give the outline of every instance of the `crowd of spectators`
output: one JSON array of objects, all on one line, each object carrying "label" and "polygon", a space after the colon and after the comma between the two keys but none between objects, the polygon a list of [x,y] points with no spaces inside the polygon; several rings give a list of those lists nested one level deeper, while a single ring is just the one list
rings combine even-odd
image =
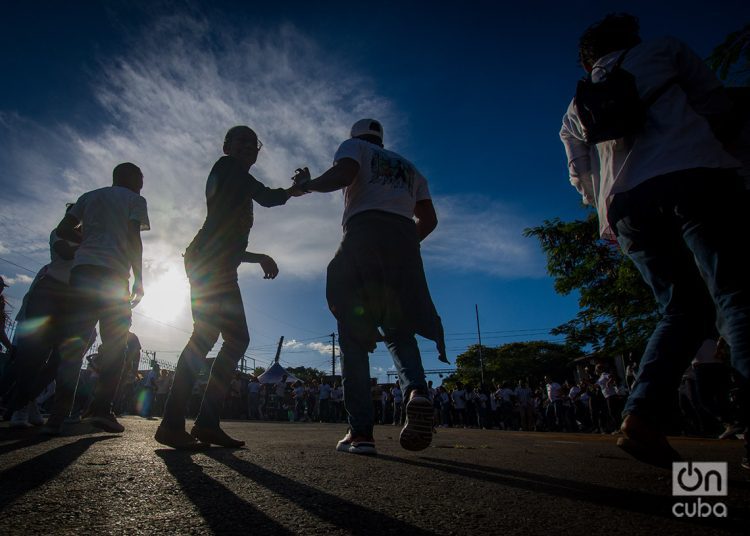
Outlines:
[{"label": "crowd of spectators", "polygon": [[[578,381],[561,380],[546,375],[541,382],[531,385],[526,381],[497,382],[492,387],[466,385],[458,381],[453,385],[429,386],[434,408],[434,424],[436,428],[447,427],[510,430],[599,433],[618,433],[625,401],[637,377],[637,365],[633,361],[627,365],[622,380],[604,364],[583,368]],[[300,422],[344,422],[346,418],[343,401],[343,390],[339,382],[325,377],[307,382],[289,381],[286,376],[275,383],[262,383],[254,376],[236,371],[228,390],[222,418]],[[699,355],[687,370],[675,399],[674,422],[664,424],[672,434],[731,437],[742,431],[735,421],[737,403],[731,370],[720,366],[721,361],[703,361]],[[174,372],[163,369],[154,361],[150,370],[138,370],[137,365],[124,372],[115,403],[115,412],[119,415],[137,415],[151,419],[162,415]],[[394,384],[379,384],[374,379],[370,390],[376,423],[403,426],[405,417],[402,391],[398,381]],[[72,418],[86,412],[98,374],[94,358],[81,373]],[[187,414],[192,419],[198,414],[207,375],[200,375],[194,385]],[[39,400],[54,398],[54,389]]]}]

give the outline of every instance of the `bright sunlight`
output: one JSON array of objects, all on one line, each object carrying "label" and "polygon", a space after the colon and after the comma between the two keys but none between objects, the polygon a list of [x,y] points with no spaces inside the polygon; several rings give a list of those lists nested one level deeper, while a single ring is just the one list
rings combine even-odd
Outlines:
[{"label": "bright sunlight", "polygon": [[189,284],[184,272],[178,265],[171,265],[167,270],[152,281],[146,283],[144,298],[137,308],[138,311],[157,320],[168,321],[175,319],[183,308],[189,305]]}]

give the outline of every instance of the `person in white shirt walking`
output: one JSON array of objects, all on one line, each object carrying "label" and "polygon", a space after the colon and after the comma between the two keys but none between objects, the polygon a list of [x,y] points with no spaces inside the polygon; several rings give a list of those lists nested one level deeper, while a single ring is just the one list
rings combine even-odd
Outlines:
[{"label": "person in white shirt walking", "polygon": [[[143,280],[141,231],[150,229],[146,200],[140,194],[143,184],[143,174],[137,165],[123,162],[113,169],[113,185],[85,193],[77,201],[56,228],[57,236],[70,241],[78,240],[76,229],[81,224],[82,240],[75,254],[69,282],[75,293],[71,329],[75,336],[70,349],[64,352],[58,376],[58,393],[62,389],[75,391],[75,385],[69,385],[78,374],[68,374],[66,368],[80,369],[81,360],[89,338],[98,322],[102,344],[100,350],[99,377],[91,406],[87,417],[91,424],[107,432],[120,433],[125,429],[117,420],[112,409],[125,358],[128,333],[131,323],[131,311],[141,300],[144,294]],[[131,269],[133,277],[132,289],[128,287]]]},{"label": "person in white shirt walking", "polygon": [[[623,113],[618,120],[590,122],[590,111],[602,109],[582,93],[573,100],[564,116],[560,136],[565,147],[571,184],[581,193],[584,202],[596,206],[602,238],[617,239],[624,253],[630,257],[655,295],[661,316],[641,359],[639,377],[627,401],[618,446],[641,461],[667,468],[681,457],[668,443],[662,429],[683,371],[709,333],[714,331],[714,309],[721,319],[720,331],[731,347],[732,364],[746,382],[750,380],[750,296],[747,255],[747,190],[735,170],[741,165],[724,148],[719,138],[729,132],[730,102],[719,81],[698,55],[673,37],[641,42],[637,19],[629,14],[609,15],[583,32],[579,45],[579,60],[590,76],[579,88],[589,88],[588,95],[619,87],[621,95],[635,95],[606,110]],[[747,455],[741,464],[750,470]],[[602,125],[612,127],[606,136]]]}]

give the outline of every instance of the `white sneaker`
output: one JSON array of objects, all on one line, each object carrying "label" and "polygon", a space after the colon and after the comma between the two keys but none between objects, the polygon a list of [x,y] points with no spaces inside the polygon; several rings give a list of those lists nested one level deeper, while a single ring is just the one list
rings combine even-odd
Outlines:
[{"label": "white sneaker", "polygon": [[26,408],[22,410],[18,410],[14,412],[11,417],[10,424],[10,428],[28,428],[32,426],[29,422],[27,413]]},{"label": "white sneaker", "polygon": [[28,421],[31,425],[36,426],[42,426],[45,422],[39,411],[38,407],[35,401],[33,401],[28,404],[27,409]]}]

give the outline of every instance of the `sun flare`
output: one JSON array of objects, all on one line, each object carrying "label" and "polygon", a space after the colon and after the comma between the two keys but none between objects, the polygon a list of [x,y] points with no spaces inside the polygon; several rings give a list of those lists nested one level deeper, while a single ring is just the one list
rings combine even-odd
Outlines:
[{"label": "sun flare", "polygon": [[138,307],[139,312],[162,321],[168,321],[176,318],[180,312],[189,303],[189,284],[183,270],[179,269],[176,265],[172,265],[164,272],[158,276],[150,283],[146,282],[144,298]]}]

